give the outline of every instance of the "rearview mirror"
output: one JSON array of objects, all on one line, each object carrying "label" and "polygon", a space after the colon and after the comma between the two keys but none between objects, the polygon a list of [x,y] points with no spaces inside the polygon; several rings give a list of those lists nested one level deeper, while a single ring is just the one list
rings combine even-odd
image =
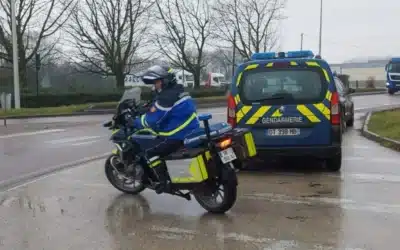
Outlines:
[{"label": "rearview mirror", "polygon": [[112,125],[112,121],[107,121],[109,122],[104,122],[103,125],[103,127],[111,127]]}]

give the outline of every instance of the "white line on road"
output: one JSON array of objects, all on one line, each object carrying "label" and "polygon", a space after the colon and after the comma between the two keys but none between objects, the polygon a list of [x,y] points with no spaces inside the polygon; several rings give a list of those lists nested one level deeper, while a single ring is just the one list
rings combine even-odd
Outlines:
[{"label": "white line on road", "polygon": [[[90,164],[83,165],[86,163],[104,158],[110,155],[110,153],[103,153],[105,154],[95,155],[97,156],[88,157],[74,161],[50,167],[46,169],[36,172],[30,173],[26,175],[22,176],[20,176],[20,180],[21,178],[23,179],[28,178],[33,175],[40,175],[40,172],[52,171],[54,171],[49,174],[42,175],[29,181],[25,182],[21,184],[5,190],[0,192],[0,194],[1,194],[21,188],[40,181],[46,179],[59,173],[56,169],[62,169],[70,166],[71,168],[74,167],[84,167],[93,166]],[[3,186],[6,181],[0,181],[0,187],[2,184]],[[70,169],[66,170],[63,171],[68,172]],[[12,180],[7,180],[12,182],[14,181]]]},{"label": "white line on road", "polygon": [[[214,113],[214,112],[210,114],[215,115],[226,115],[226,112],[218,112]],[[205,113],[205,112],[204,111],[204,113]]]},{"label": "white line on road", "polygon": [[380,182],[400,182],[400,176],[398,175],[388,175],[382,174],[376,173],[378,174],[368,173],[349,173],[344,176],[345,177],[349,177],[361,180],[373,181]]},{"label": "white line on road", "polygon": [[102,141],[103,140],[90,140],[92,141],[87,141],[76,143],[70,145],[72,146],[76,146],[87,145],[94,144],[94,143]]},{"label": "white line on road", "polygon": [[282,194],[270,193],[255,193],[241,196],[241,198],[247,199],[262,200],[270,201],[271,202],[292,204],[299,205],[297,204],[312,205],[321,204],[337,206],[343,209],[352,210],[372,212],[379,213],[400,214],[400,204],[387,204],[371,202],[358,202],[354,200],[348,199],[339,198],[321,197],[296,197]]},{"label": "white line on road", "polygon": [[26,136],[38,135],[42,134],[55,133],[64,132],[67,130],[63,129],[51,129],[47,130],[43,130],[31,132],[17,133],[5,135],[1,135],[0,138],[1,139],[17,137]]},{"label": "white line on road", "polygon": [[[273,238],[261,237],[256,237],[249,235],[241,233],[233,232],[217,232],[215,236],[216,239],[221,239],[223,243],[228,240],[239,242],[246,244],[246,243],[257,244],[262,245],[264,250],[292,249],[329,250],[333,250],[332,246],[327,246],[323,244],[318,244],[302,242],[295,240],[286,240]],[[163,238],[169,240],[180,240],[184,239],[191,240],[196,236],[203,236],[207,235],[208,239],[211,236],[203,233],[203,232],[195,230],[190,230],[182,228],[175,227],[157,226],[152,226],[151,231],[157,234],[158,238]],[[344,250],[365,250],[361,248],[357,248],[345,247]],[[224,228],[227,226],[221,223]],[[218,223],[218,220],[215,221]],[[212,238],[209,240],[213,240]]]},{"label": "white line on road", "polygon": [[370,157],[372,158],[366,157],[345,157],[344,156],[343,161],[365,161],[379,163],[388,163],[398,165],[400,165],[400,161],[396,158],[392,158],[388,157],[386,158],[382,158]]},{"label": "white line on road", "polygon": [[106,136],[80,136],[78,137],[69,137],[61,139],[47,141],[44,143],[55,144],[60,144],[74,142],[78,142],[85,141],[93,139],[97,139]]},{"label": "white line on road", "polygon": [[371,109],[378,109],[383,107],[392,106],[394,107],[400,105],[397,103],[398,104],[394,103],[396,104],[380,104],[376,106],[371,106],[356,108],[353,110],[357,111]]},{"label": "white line on road", "polygon": [[342,146],[342,148],[347,149],[374,149],[373,147],[361,145],[348,145],[346,146]]}]

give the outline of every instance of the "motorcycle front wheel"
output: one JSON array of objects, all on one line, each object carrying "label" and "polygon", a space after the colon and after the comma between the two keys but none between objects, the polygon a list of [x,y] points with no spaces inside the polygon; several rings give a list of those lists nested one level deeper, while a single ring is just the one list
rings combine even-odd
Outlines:
[{"label": "motorcycle front wheel", "polygon": [[143,182],[143,175],[138,178],[134,178],[138,175],[132,176],[127,176],[119,170],[118,166],[118,162],[119,156],[115,155],[110,155],[107,159],[105,163],[105,174],[109,182],[117,189],[125,193],[133,195],[139,194],[141,192],[146,188]]},{"label": "motorcycle front wheel", "polygon": [[226,178],[224,178],[225,180],[220,183],[216,184],[215,188],[211,192],[197,191],[193,193],[196,200],[204,209],[211,213],[222,214],[226,212],[232,208],[236,201],[237,197],[237,183],[236,174],[235,170],[230,168],[226,168],[225,171]]}]

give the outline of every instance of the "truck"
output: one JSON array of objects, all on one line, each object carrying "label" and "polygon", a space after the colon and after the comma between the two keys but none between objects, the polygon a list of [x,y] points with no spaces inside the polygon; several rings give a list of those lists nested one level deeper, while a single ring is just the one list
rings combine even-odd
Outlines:
[{"label": "truck", "polygon": [[386,86],[389,95],[392,95],[400,90],[400,57],[394,57],[389,60],[385,67],[386,75]]},{"label": "truck", "polygon": [[194,79],[193,74],[189,72],[182,69],[174,69],[174,72],[176,76],[178,84],[182,84],[184,87],[188,87],[193,88],[194,86]]},{"label": "truck", "polygon": [[205,86],[208,87],[212,86],[213,87],[223,87],[229,84],[226,82],[224,74],[220,73],[214,73],[210,72],[209,74],[208,72],[208,78],[204,83]]}]

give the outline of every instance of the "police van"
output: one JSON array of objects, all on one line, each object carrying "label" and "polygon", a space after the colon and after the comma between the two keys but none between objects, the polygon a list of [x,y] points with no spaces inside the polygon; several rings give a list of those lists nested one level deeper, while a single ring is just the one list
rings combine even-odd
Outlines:
[{"label": "police van", "polygon": [[227,121],[234,127],[250,128],[260,156],[311,156],[324,161],[328,171],[339,171],[341,166],[342,119],[338,93],[336,89],[333,74],[327,62],[321,59],[317,59],[311,51],[289,51],[291,52],[267,53],[256,53],[252,55],[251,60],[240,65],[236,70],[230,88],[228,99]]}]

